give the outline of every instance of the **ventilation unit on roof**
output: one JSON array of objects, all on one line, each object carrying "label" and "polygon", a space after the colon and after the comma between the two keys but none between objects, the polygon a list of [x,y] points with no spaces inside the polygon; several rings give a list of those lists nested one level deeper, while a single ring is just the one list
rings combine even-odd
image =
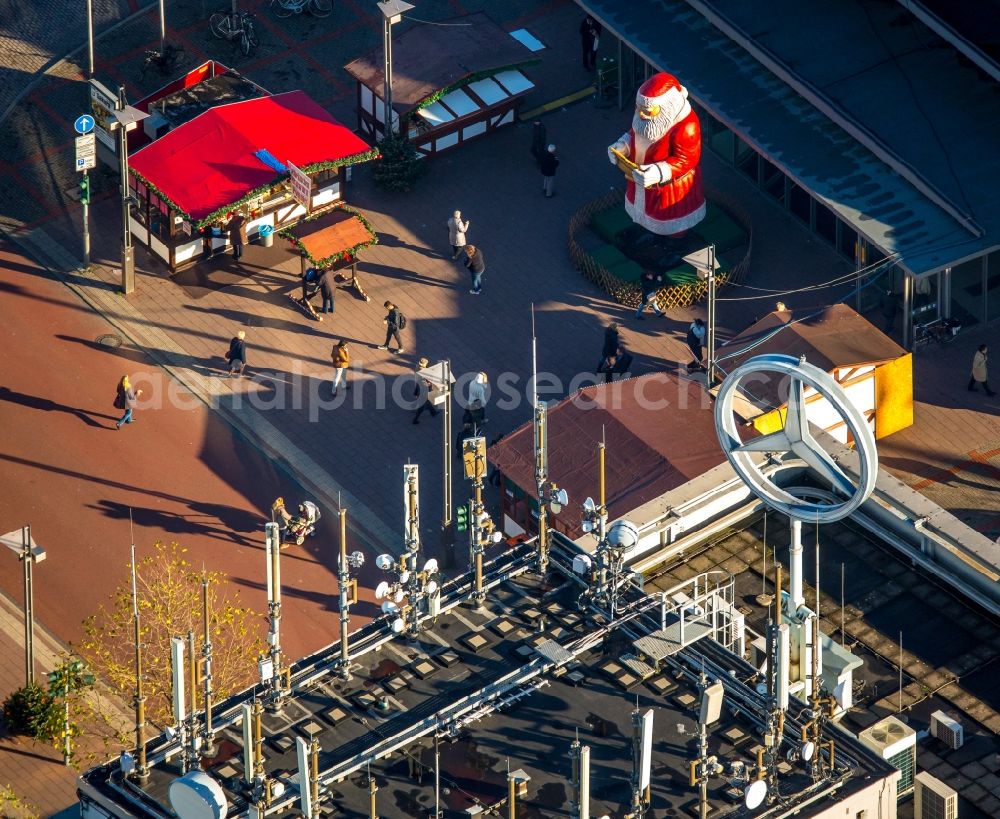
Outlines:
[{"label": "ventilation unit on roof", "polygon": [[925,771],[916,776],[915,785],[915,819],[957,819],[958,813],[957,792]]},{"label": "ventilation unit on roof", "polygon": [[878,722],[858,735],[860,742],[899,770],[901,774],[897,787],[897,799],[913,790],[916,765],[916,732],[897,718],[890,716]]},{"label": "ventilation unit on roof", "polygon": [[961,723],[939,710],[931,714],[930,731],[931,735],[945,743],[950,749],[957,750],[964,744],[964,731]]}]

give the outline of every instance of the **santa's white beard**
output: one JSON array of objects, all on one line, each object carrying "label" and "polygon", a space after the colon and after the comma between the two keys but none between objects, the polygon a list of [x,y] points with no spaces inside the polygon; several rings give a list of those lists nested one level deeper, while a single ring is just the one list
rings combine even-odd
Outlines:
[{"label": "santa's white beard", "polygon": [[632,126],[637,142],[641,141],[647,144],[654,143],[661,139],[667,132],[673,123],[673,115],[663,106],[657,116],[649,119],[643,118],[638,111],[634,115]]}]

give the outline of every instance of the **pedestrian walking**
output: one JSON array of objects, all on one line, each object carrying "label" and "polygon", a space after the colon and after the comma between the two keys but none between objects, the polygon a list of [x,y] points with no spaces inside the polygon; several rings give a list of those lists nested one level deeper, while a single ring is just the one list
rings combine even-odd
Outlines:
[{"label": "pedestrian walking", "polygon": [[663,284],[663,275],[647,270],[643,274],[640,280],[640,284],[642,292],[642,301],[635,315],[635,319],[644,320],[643,313],[647,306],[651,305],[653,310],[657,316],[662,317],[664,314],[659,307],[657,300],[657,293],[659,289]]},{"label": "pedestrian walking", "polygon": [[633,361],[633,356],[626,350],[622,347],[619,347],[616,352],[615,360],[611,372],[612,376],[631,377],[631,368]]},{"label": "pedestrian walking", "polygon": [[591,15],[587,15],[581,24],[579,30],[581,39],[582,59],[584,69],[590,71],[596,67],[596,56],[599,46],[599,39],[603,27]]},{"label": "pedestrian walking", "polygon": [[705,369],[702,363],[703,357],[703,350],[706,333],[706,327],[704,322],[701,318],[696,318],[689,327],[686,338],[686,342],[693,356],[692,362],[687,365],[688,371],[696,371]]},{"label": "pedestrian walking", "polygon": [[486,271],[486,265],[484,256],[481,250],[472,244],[465,247],[466,258],[464,265],[469,269],[471,276],[471,286],[470,294],[480,295],[482,287],[482,277]]},{"label": "pedestrian walking", "polygon": [[613,353],[609,355],[603,355],[599,363],[596,368],[596,373],[604,376],[605,383],[610,383],[612,379],[614,370],[616,363],[616,355]]},{"label": "pedestrian walking", "polygon": [[234,211],[231,216],[228,224],[229,240],[233,247],[233,258],[238,261],[242,257],[243,247],[247,240],[246,218],[238,211]]},{"label": "pedestrian walking", "polygon": [[446,222],[449,234],[449,241],[453,252],[452,259],[457,259],[462,249],[467,244],[466,233],[469,229],[470,221],[468,220],[463,221],[461,211],[455,210],[452,217]]},{"label": "pedestrian walking", "polygon": [[245,331],[241,330],[231,339],[228,351],[225,355],[225,357],[229,363],[229,372],[230,376],[235,375],[242,376],[246,363],[247,358],[245,338],[246,334]]},{"label": "pedestrian walking", "polygon": [[893,331],[898,307],[898,300],[891,289],[887,289],[883,294],[881,298],[881,311],[884,322],[883,332],[889,334]]},{"label": "pedestrian walking", "polygon": [[349,389],[349,385],[346,374],[350,364],[350,355],[348,346],[345,340],[341,339],[333,347],[331,354],[331,358],[333,363],[334,373],[332,381],[332,394],[335,396],[340,386],[343,385],[345,389]]},{"label": "pedestrian walking", "polygon": [[129,424],[134,423],[133,413],[138,399],[142,393],[141,389],[136,390],[130,384],[128,375],[124,375],[120,381],[117,387],[114,403],[114,407],[124,411],[123,415],[116,423],[116,429],[120,429],[123,424]]},{"label": "pedestrian walking", "polygon": [[968,387],[968,391],[975,391],[976,384],[982,384],[985,392],[988,396],[993,396],[997,393],[990,389],[988,382],[988,371],[987,367],[988,353],[988,345],[982,344],[978,348],[973,358],[972,371]]},{"label": "pedestrian walking", "polygon": [[620,340],[619,325],[613,322],[608,325],[604,332],[604,336],[601,357],[606,358],[609,356],[614,356],[620,345]]},{"label": "pedestrian walking", "polygon": [[431,416],[436,416],[438,412],[431,399],[433,388],[432,382],[422,376],[420,372],[429,366],[429,361],[426,357],[421,357],[418,362],[415,373],[414,398],[419,397],[423,391],[424,400],[419,407],[418,407],[412,420],[413,425],[419,424],[419,420],[421,416],[425,411],[430,412]]},{"label": "pedestrian walking", "polygon": [[559,160],[556,154],[556,146],[553,144],[549,144],[545,153],[542,156],[539,162],[543,183],[542,188],[544,195],[548,198],[552,197],[555,192],[555,179],[556,171],[559,165]]},{"label": "pedestrian walking", "polygon": [[322,297],[322,302],[321,313],[334,313],[334,302],[336,286],[336,275],[333,270],[328,268],[319,275],[319,287]]},{"label": "pedestrian walking", "polygon": [[394,352],[398,354],[404,352],[400,336],[400,330],[404,329],[406,325],[406,318],[396,306],[390,301],[386,301],[383,306],[388,312],[382,323],[386,325],[386,336],[384,344],[378,346],[378,349],[388,349],[390,339],[394,338],[397,346]]}]

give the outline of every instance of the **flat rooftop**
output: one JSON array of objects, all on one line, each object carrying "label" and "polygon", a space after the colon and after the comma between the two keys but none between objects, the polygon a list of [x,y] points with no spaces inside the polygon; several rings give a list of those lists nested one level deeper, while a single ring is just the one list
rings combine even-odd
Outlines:
[{"label": "flat rooftop", "polygon": [[[1000,817],[1000,681],[995,664],[1000,655],[1000,624],[898,558],[886,545],[850,520],[820,527],[821,631],[865,661],[854,673],[854,705],[841,724],[855,735],[888,715],[900,716],[918,731],[927,730],[932,712],[942,710],[963,724],[966,741],[962,748],[954,751],[930,736],[919,741],[917,765],[960,792],[962,819]],[[735,601],[745,616],[748,628],[762,633],[769,612],[755,600],[764,591],[773,594],[775,553],[785,569],[783,588],[788,589],[788,549],[790,538],[787,516],[769,512],[766,522],[762,513],[682,559],[647,574],[646,593],[669,588],[699,572],[721,569],[735,574]],[[807,606],[815,607],[815,527],[802,524],[804,593]],[[900,632],[902,636],[903,690],[899,688]],[[900,806],[900,817],[912,816],[912,801]],[[761,584],[766,542],[768,582]]]},{"label": "flat rooftop", "polygon": [[[266,775],[288,787],[279,800],[298,810],[295,738],[315,732],[320,745],[320,780],[329,788],[324,802],[336,816],[368,816],[369,769],[378,787],[377,810],[382,819],[419,817],[434,806],[434,733],[439,738],[441,798],[445,816],[467,816],[470,809],[498,805],[506,800],[508,768],[527,778],[526,794],[517,804],[517,815],[526,819],[566,814],[572,795],[570,746],[576,737],[591,749],[592,815],[622,816],[631,803],[632,711],[653,711],[651,815],[697,816],[697,792],[688,785],[688,763],[695,755],[699,699],[697,681],[701,669],[724,682],[728,693],[722,718],[710,728],[709,750],[726,762],[726,775],[713,778],[708,792],[713,816],[746,817],[741,786],[731,784],[733,761],[753,765],[763,732],[753,719],[764,703],[755,688],[756,670],[707,637],[657,662],[636,650],[635,641],[663,626],[659,601],[635,591],[614,623],[580,606],[581,585],[553,570],[548,586],[524,570],[532,564],[532,545],[509,548],[486,572],[491,586],[482,609],[449,603],[469,596],[467,575],[444,583],[441,614],[413,641],[391,634],[383,617],[352,636],[352,653],[365,645],[347,682],[334,667],[339,651],[332,647],[295,667],[294,696],[279,713],[264,712],[263,727]],[[81,781],[122,808],[135,796],[146,804],[136,815],[160,816],[168,812],[167,788],[180,773],[177,757],[162,757],[179,749],[175,740],[151,750],[154,772],[141,790],[131,782],[123,786],[115,763],[86,773]],[[247,809],[243,777],[242,732],[236,698],[217,710],[219,754],[201,764],[224,788],[233,814]],[[840,794],[860,788],[891,770],[838,732],[837,769],[855,767]],[[777,768],[782,796],[792,803],[828,786],[824,781],[814,784],[805,766],[782,759]],[[552,558],[565,566],[571,554],[556,542]],[[790,709],[785,735],[800,733]],[[800,816],[809,817],[815,807],[803,806]]]}]

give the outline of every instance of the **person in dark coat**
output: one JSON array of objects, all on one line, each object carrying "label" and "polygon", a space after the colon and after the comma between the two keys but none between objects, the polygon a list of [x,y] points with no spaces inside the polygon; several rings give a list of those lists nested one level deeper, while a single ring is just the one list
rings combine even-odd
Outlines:
[{"label": "person in dark coat", "polygon": [[415,373],[414,394],[414,398],[420,397],[422,391],[424,400],[417,409],[412,420],[413,425],[419,424],[420,417],[425,411],[430,413],[432,416],[436,416],[438,412],[431,399],[434,386],[430,381],[420,375],[420,371],[428,367],[430,362],[427,358],[423,357],[419,359]]},{"label": "person in dark coat", "polygon": [[319,276],[319,285],[322,296],[322,313],[330,313],[334,312],[334,303],[336,284],[336,275],[333,270],[327,269]]},{"label": "person in dark coat", "polygon": [[642,292],[642,301],[635,315],[636,319],[642,320],[644,312],[647,306],[652,305],[653,310],[657,316],[662,317],[664,314],[660,309],[656,299],[657,290],[663,285],[663,275],[646,270],[640,279],[640,284]]},{"label": "person in dark coat", "polygon": [[133,412],[136,406],[136,402],[142,393],[141,389],[136,390],[130,385],[129,378],[126,374],[122,378],[117,386],[114,406],[118,409],[124,410],[124,414],[116,423],[116,429],[120,429],[123,424],[130,424],[134,423]]},{"label": "person in dark coat", "polygon": [[543,184],[542,190],[545,196],[549,198],[553,196],[555,191],[555,175],[559,164],[559,160],[556,155],[556,145],[550,144],[542,155],[539,161]]},{"label": "person in dark coat", "polygon": [[611,323],[605,330],[602,351],[602,358],[615,355],[620,345],[620,340],[619,327],[617,323]]},{"label": "person in dark coat", "polygon": [[486,270],[486,265],[484,256],[481,250],[473,245],[465,245],[466,259],[464,264],[470,272],[471,276],[471,286],[470,293],[477,295],[481,294],[482,284],[482,277]]},{"label": "person in dark coat", "polygon": [[241,259],[243,246],[247,241],[246,219],[240,212],[236,211],[232,215],[228,223],[229,239],[233,247],[233,258],[237,260]]},{"label": "person in dark coat", "polygon": [[889,334],[893,331],[898,307],[898,302],[892,290],[890,289],[884,291],[881,300],[881,310],[884,321],[883,333]]},{"label": "person in dark coat", "polygon": [[596,56],[599,43],[599,37],[602,32],[602,27],[592,16],[588,15],[581,24],[579,30],[581,41],[583,68],[588,71],[593,70],[596,66]]},{"label": "person in dark coat", "polygon": [[401,322],[402,315],[398,308],[390,301],[386,301],[383,306],[388,312],[382,323],[386,325],[386,335],[384,344],[378,346],[378,349],[388,349],[389,341],[394,338],[397,346],[395,352],[398,354],[404,352],[400,336]]},{"label": "person in dark coat", "polygon": [[686,337],[686,343],[693,356],[692,362],[688,364],[688,370],[693,371],[704,370],[705,368],[702,362],[703,358],[703,351],[707,330],[704,322],[701,318],[696,318],[689,327]]},{"label": "person in dark coat", "polygon": [[631,372],[631,368],[633,361],[633,356],[623,348],[619,347],[616,354],[614,364],[611,370],[612,376],[629,376]]},{"label": "person in dark coat", "polygon": [[229,363],[229,369],[230,375],[242,375],[246,364],[246,354],[245,331],[241,330],[230,341],[229,349],[225,356]]}]

